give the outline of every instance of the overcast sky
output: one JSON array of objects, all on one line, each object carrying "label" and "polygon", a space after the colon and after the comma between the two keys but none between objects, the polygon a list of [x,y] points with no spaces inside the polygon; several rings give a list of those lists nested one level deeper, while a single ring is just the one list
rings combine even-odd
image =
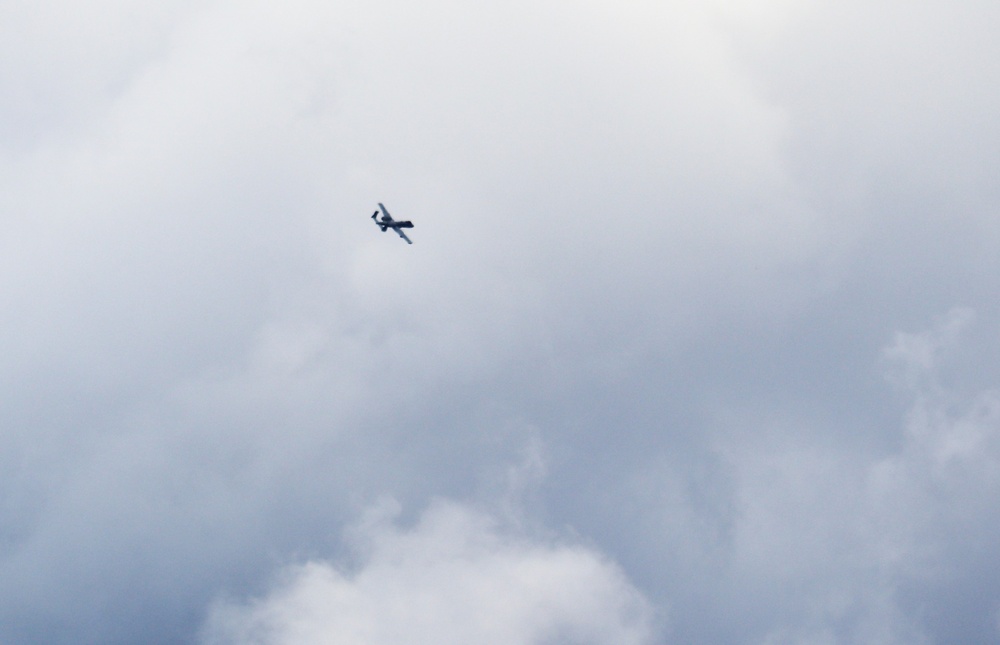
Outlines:
[{"label": "overcast sky", "polygon": [[[451,1],[6,0],[0,4],[0,214],[0,641],[4,643],[515,644],[931,644],[996,642],[1000,634],[1000,300],[1000,5],[982,0]],[[414,224],[412,246],[370,224],[377,202]]]}]

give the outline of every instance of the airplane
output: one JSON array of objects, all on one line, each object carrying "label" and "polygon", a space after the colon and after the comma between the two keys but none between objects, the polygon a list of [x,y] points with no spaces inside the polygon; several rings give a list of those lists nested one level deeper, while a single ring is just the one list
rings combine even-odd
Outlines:
[{"label": "airplane", "polygon": [[376,211],[371,217],[383,232],[391,228],[403,239],[410,245],[412,242],[401,229],[406,228],[413,228],[412,222],[408,221],[395,221],[388,212],[382,203],[377,203],[382,213],[381,220],[377,219],[379,211]]}]

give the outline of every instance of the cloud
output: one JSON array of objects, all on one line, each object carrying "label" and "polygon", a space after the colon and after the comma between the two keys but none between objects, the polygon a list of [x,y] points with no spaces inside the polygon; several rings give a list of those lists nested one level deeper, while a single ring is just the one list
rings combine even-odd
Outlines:
[{"label": "cloud", "polygon": [[227,643],[290,644],[347,643],[374,645],[404,642],[449,644],[476,643],[513,645],[575,643],[640,645],[653,642],[653,611],[647,600],[629,583],[620,569],[589,547],[538,540],[507,532],[489,515],[453,502],[435,501],[412,528],[401,528],[392,521],[398,510],[388,501],[370,511],[354,533],[355,547],[364,555],[349,569],[318,560],[284,570],[281,583],[264,597],[244,603],[221,603],[215,608],[203,633],[203,642],[212,645]]},{"label": "cloud", "polygon": [[[897,334],[883,352],[886,371],[905,393],[911,407],[901,427],[899,447],[885,455],[845,446],[838,437],[819,443],[793,424],[768,437],[724,440],[726,458],[734,467],[735,513],[728,570],[739,587],[758,590],[767,601],[748,610],[761,621],[761,642],[930,643],[951,641],[959,633],[964,640],[987,640],[997,635],[990,618],[1000,602],[1000,585],[981,579],[977,571],[997,571],[1000,561],[988,546],[1000,532],[1000,524],[991,511],[1000,501],[1000,392],[991,387],[967,394],[953,389],[939,370],[963,342],[962,331],[974,318],[968,309],[955,309],[929,331]],[[962,613],[961,628],[946,616],[950,610]]]},{"label": "cloud", "polygon": [[[499,522],[468,520],[500,556],[549,563],[570,552],[617,564],[652,606],[671,609],[670,636],[678,642],[903,641],[977,642],[995,636],[994,522],[996,386],[1000,379],[996,88],[997,10],[989,3],[734,0],[610,3],[557,0],[490,2],[176,0],[168,2],[41,0],[0,6],[0,210],[6,216],[0,251],[0,637],[4,643],[189,642],[212,598],[228,589],[231,614],[252,624],[255,609],[293,597],[300,578],[316,588],[360,589],[399,543],[433,532],[411,516],[438,498],[460,500],[460,518],[518,488],[531,504],[498,505]],[[366,538],[368,557],[330,539],[381,494],[407,509]],[[378,200],[417,224],[412,249],[378,233],[367,218]],[[315,564],[286,572],[287,584],[252,602],[280,564],[304,559]],[[536,538],[547,530],[583,536],[569,543]]]}]

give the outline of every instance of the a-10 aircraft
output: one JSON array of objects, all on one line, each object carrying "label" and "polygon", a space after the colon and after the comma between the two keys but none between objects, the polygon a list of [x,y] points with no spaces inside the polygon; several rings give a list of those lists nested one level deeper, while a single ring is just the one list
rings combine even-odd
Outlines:
[{"label": "a-10 aircraft", "polygon": [[395,221],[388,212],[381,202],[378,205],[382,213],[381,219],[376,219],[380,211],[376,211],[371,217],[383,232],[391,228],[403,239],[409,244],[413,243],[401,229],[406,228],[413,228],[412,222],[408,221]]}]

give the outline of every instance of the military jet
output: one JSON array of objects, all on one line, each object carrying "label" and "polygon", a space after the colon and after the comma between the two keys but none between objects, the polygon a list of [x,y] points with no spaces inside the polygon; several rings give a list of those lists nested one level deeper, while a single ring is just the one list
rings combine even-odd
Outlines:
[{"label": "military jet", "polygon": [[371,217],[383,232],[391,228],[403,239],[409,244],[413,243],[401,229],[406,228],[413,228],[412,222],[408,221],[395,221],[388,212],[381,202],[378,205],[382,213],[381,219],[376,219],[380,211],[376,211]]}]

